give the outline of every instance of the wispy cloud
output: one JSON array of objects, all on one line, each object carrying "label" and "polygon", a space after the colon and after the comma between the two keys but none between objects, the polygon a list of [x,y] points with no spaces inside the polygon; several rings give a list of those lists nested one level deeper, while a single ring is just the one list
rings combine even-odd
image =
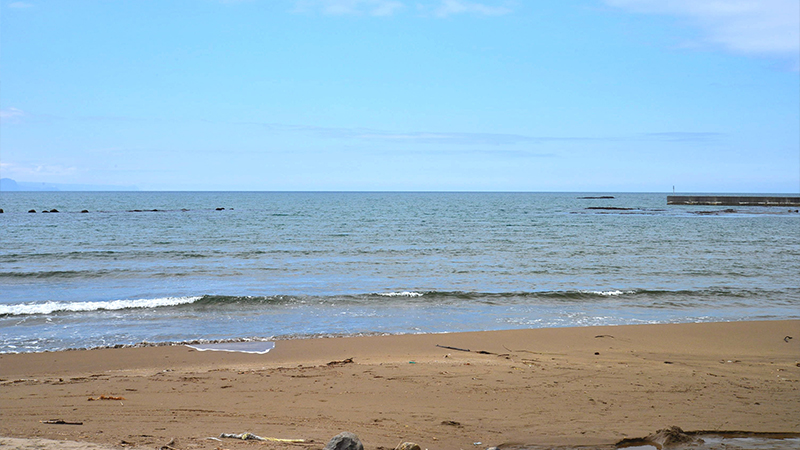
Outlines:
[{"label": "wispy cloud", "polygon": [[706,142],[716,140],[724,137],[724,134],[715,132],[658,132],[654,133],[647,133],[643,135],[646,139],[676,142]]},{"label": "wispy cloud", "polygon": [[301,11],[319,11],[324,14],[335,15],[358,15],[381,16],[388,16],[393,14],[401,9],[405,6],[401,1],[393,0],[298,0],[296,3],[296,10]]},{"label": "wispy cloud", "polygon": [[78,168],[71,166],[67,166],[56,164],[19,164],[13,162],[9,163],[4,163],[0,166],[3,170],[3,177],[13,178],[32,179],[49,180],[64,176],[72,176],[79,172]]},{"label": "wispy cloud", "polygon": [[410,144],[432,144],[455,145],[511,145],[526,142],[538,141],[542,139],[527,136],[514,134],[486,133],[442,132],[397,132],[377,130],[345,129],[318,129],[314,131],[319,135],[326,137],[388,142]]},{"label": "wispy cloud", "polygon": [[[354,15],[377,16],[389,16],[406,9],[411,0],[295,0],[295,11],[308,12],[315,11],[330,15]],[[463,0],[426,0],[422,2],[415,2],[417,9],[425,15],[443,18],[459,14],[467,14],[489,16],[498,16],[512,12],[511,7],[488,4],[486,0],[479,1]],[[495,2],[499,0],[491,0]]]},{"label": "wispy cloud", "polygon": [[488,16],[495,16],[504,15],[513,11],[505,6],[492,6],[477,2],[464,0],[442,0],[440,5],[433,10],[433,14],[438,17],[446,17],[457,14],[470,14]]},{"label": "wispy cloud", "polygon": [[33,7],[33,4],[25,2],[20,1],[16,1],[8,4],[9,9],[10,8],[21,9]]},{"label": "wispy cloud", "polygon": [[800,50],[800,1],[796,0],[604,0],[607,5],[638,13],[663,14],[681,17],[698,26],[703,32],[703,40],[699,44],[719,46],[729,51],[746,54],[787,56],[796,59]]},{"label": "wispy cloud", "polygon": [[5,109],[0,110],[0,123],[17,123],[27,115],[23,111],[13,107],[10,107]]},{"label": "wispy cloud", "polygon": [[724,139],[727,134],[710,131],[670,131],[611,136],[564,136],[530,135],[507,133],[487,133],[432,131],[397,131],[362,128],[332,127],[325,127],[254,122],[237,122],[238,125],[262,127],[276,132],[287,132],[300,133],[320,138],[357,141],[365,141],[412,145],[472,146],[476,147],[497,146],[512,146],[520,144],[541,144],[555,142],[611,142],[634,141],[691,142],[708,142]]}]

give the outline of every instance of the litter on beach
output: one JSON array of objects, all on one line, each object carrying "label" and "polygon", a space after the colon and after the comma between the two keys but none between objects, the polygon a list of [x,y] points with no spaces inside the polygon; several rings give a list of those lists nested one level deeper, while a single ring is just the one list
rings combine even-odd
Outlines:
[{"label": "litter on beach", "polygon": [[247,432],[238,434],[230,433],[223,433],[218,437],[222,438],[246,440],[268,441],[272,442],[295,443],[304,443],[308,441],[301,439],[288,439],[268,437],[263,437]]},{"label": "litter on beach", "polygon": [[186,346],[199,351],[216,351],[235,352],[259,354],[266,354],[275,347],[275,343],[267,341],[242,341],[240,342],[228,342],[201,344],[187,344]]}]

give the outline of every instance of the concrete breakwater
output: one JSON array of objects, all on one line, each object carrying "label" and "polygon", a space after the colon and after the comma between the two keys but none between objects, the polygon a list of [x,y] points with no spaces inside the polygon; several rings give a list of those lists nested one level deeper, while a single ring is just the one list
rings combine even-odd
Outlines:
[{"label": "concrete breakwater", "polygon": [[670,195],[667,198],[667,205],[708,205],[731,206],[800,206],[800,197],[777,196],[696,196]]}]

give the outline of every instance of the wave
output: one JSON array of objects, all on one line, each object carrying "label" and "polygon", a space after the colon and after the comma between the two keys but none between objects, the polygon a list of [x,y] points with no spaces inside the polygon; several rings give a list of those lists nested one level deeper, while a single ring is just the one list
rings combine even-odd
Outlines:
[{"label": "wave", "polygon": [[322,306],[329,305],[380,306],[425,304],[452,305],[477,303],[493,305],[506,305],[565,304],[607,302],[625,302],[629,306],[638,306],[652,308],[688,307],[717,302],[721,299],[738,302],[746,302],[750,299],[777,298],[783,299],[782,303],[794,305],[800,303],[800,289],[793,289],[767,292],[741,289],[716,288],[697,290],[663,290],[629,289],[511,292],[419,291],[397,291],[378,293],[329,295],[325,296],[303,295],[242,296],[208,295],[146,299],[84,302],[49,302],[14,304],[0,304],[0,317],[26,315],[44,315],[62,312],[89,312],[94,311],[173,307],[209,310],[261,309],[271,307]]},{"label": "wave", "polygon": [[9,304],[0,305],[0,316],[17,315],[41,315],[52,314],[58,312],[87,312],[105,310],[117,310],[130,309],[153,308],[169,306],[175,306],[194,303],[203,297],[172,297],[149,299],[123,300],[100,301],[94,302],[60,302],[50,301],[41,303]]},{"label": "wave", "polygon": [[416,297],[420,297],[424,295],[423,293],[415,292],[404,291],[402,292],[377,293],[376,295],[386,297],[409,297],[413,298]]}]

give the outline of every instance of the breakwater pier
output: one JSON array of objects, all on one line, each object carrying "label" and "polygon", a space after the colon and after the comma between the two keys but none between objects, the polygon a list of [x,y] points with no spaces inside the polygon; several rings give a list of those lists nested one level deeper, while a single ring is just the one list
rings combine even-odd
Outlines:
[{"label": "breakwater pier", "polygon": [[729,196],[707,195],[669,195],[667,198],[667,205],[707,205],[730,206],[800,206],[800,197],[778,196]]}]

